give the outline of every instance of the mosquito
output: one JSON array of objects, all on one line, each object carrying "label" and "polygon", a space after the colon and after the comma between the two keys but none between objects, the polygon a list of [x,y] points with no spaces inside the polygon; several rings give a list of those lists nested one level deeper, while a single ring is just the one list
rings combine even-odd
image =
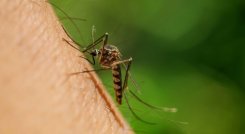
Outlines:
[{"label": "mosquito", "polygon": [[[79,46],[82,46],[72,38],[63,26],[62,27],[67,35],[71,40],[72,41],[69,41],[63,38],[63,41],[67,42],[70,46],[79,51],[85,53],[87,53],[92,56],[92,61],[84,57],[82,57],[92,64],[95,65],[95,60],[97,57],[98,61],[98,62],[101,67],[102,68],[98,70],[111,70],[112,72],[113,82],[113,86],[115,93],[116,98],[116,102],[120,105],[122,104],[123,97],[124,97],[127,105],[132,114],[133,114],[135,118],[142,122],[149,124],[154,124],[156,123],[149,122],[144,120],[137,115],[129,103],[126,92],[126,88],[133,97],[146,106],[157,110],[172,112],[176,112],[176,108],[170,108],[168,109],[151,105],[147,103],[137,96],[134,92],[129,89],[127,89],[128,85],[128,83],[129,77],[133,84],[134,84],[136,89],[139,90],[139,86],[138,86],[133,78],[131,78],[130,69],[133,58],[131,57],[127,59],[122,59],[122,56],[118,48],[114,45],[108,44],[108,40],[109,34],[107,33],[104,34],[96,40],[93,39],[93,42],[82,50],[82,51],[78,48],[73,45],[72,42]],[[69,15],[68,15],[61,9],[54,4],[50,3],[51,4],[59,10],[64,13],[64,14],[75,26],[77,30],[78,31],[79,31],[77,26]],[[98,71],[96,70],[88,70],[82,72],[74,73],[72,74],[84,73],[94,71]],[[125,74],[124,79],[122,79],[122,67],[125,71]],[[100,48],[96,49],[95,47],[101,44]]]},{"label": "mosquito", "polygon": [[[63,40],[69,44],[72,47],[81,52],[90,54],[92,57],[92,61],[84,57],[81,58],[84,58],[92,64],[95,65],[95,58],[97,58],[98,62],[102,69],[98,69],[101,70],[111,70],[112,72],[113,81],[114,85],[113,87],[115,92],[116,100],[119,105],[121,105],[123,97],[124,97],[127,105],[132,114],[134,115],[136,119],[140,120],[142,122],[149,124],[154,124],[156,123],[149,122],[144,120],[137,115],[129,103],[127,96],[126,92],[125,94],[126,89],[128,90],[131,95],[140,102],[146,106],[153,109],[170,112],[176,112],[176,108],[167,108],[157,107],[147,103],[137,96],[132,90],[126,88],[128,87],[128,79],[130,76],[130,72],[129,72],[131,65],[132,61],[132,57],[128,58],[129,59],[122,60],[122,56],[119,50],[116,46],[109,44],[108,43],[108,37],[109,35],[110,34],[106,33],[100,37],[81,51],[81,50],[72,45],[71,42],[63,38]],[[125,71],[124,81],[122,78],[122,68],[124,68],[126,72]],[[86,70],[88,71],[78,72],[79,73],[84,73],[94,71],[99,71],[97,70]],[[101,43],[103,44],[102,45],[99,49],[95,49],[95,46],[100,44]],[[73,42],[78,45],[69,35],[63,27],[64,30]],[[135,81],[133,81],[133,82],[136,87]],[[78,73],[73,73],[76,74]]]}]

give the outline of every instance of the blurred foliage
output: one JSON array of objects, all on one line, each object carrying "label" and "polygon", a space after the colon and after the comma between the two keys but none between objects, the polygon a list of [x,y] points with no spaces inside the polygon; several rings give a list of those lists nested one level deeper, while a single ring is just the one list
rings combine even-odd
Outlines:
[{"label": "blurred foliage", "polygon": [[[51,1],[64,10],[69,16],[86,19],[86,21],[82,22],[76,21],[82,34],[81,37],[78,33],[71,22],[67,20],[62,21],[66,28],[75,40],[81,43],[83,47],[92,42],[91,31],[93,24],[96,28],[95,39],[106,32],[110,32],[109,43],[116,45],[121,51],[124,58],[133,57],[133,63],[131,71],[141,88],[141,94],[138,95],[147,102],[159,106],[174,107],[178,108],[178,113],[169,113],[161,112],[147,108],[132,97],[129,98],[130,103],[140,117],[146,120],[157,123],[157,125],[150,125],[142,123],[134,118],[125,104],[119,107],[132,126],[136,133],[191,134],[240,134],[245,133],[245,109],[244,105],[245,87],[245,0],[207,0],[157,0],[153,1],[147,0],[135,1],[127,0],[121,1],[109,0],[105,1],[95,0],[71,0],[63,1],[53,0]],[[102,79],[114,97],[114,92],[112,88],[112,80],[110,72],[100,72]],[[56,10],[59,17],[65,16],[57,10]],[[135,92],[133,84],[128,87]],[[181,123],[181,121],[189,123],[187,124]]]}]

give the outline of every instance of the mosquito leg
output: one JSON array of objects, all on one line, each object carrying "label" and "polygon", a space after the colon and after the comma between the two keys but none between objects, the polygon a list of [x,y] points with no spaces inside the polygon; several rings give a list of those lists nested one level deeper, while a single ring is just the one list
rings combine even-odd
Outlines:
[{"label": "mosquito leg", "polygon": [[81,56],[78,56],[88,61],[90,64],[95,65],[95,60],[94,56],[90,55],[92,56],[92,61],[85,57]]},{"label": "mosquito leg", "polygon": [[163,111],[161,110],[165,110],[161,107],[154,106],[148,103],[147,103],[140,98],[133,92],[130,90],[129,89],[130,94],[140,102],[146,106],[153,109],[159,110]]},{"label": "mosquito leg", "polygon": [[[104,43],[105,41],[106,40],[106,42],[108,37],[105,36],[109,36],[107,34],[106,32],[104,35],[103,35],[92,43],[85,48],[82,52],[85,52],[89,50],[100,43],[101,42],[103,41]],[[106,37],[106,38],[105,40],[104,38]]]},{"label": "mosquito leg", "polygon": [[[59,7],[53,3],[49,1],[47,2],[50,4],[61,12],[68,18],[75,28],[79,35],[82,41],[84,41],[82,37],[82,35],[77,25],[76,24],[66,12]],[[67,35],[70,37],[68,33]],[[67,33],[66,30],[65,32]]]},{"label": "mosquito leg", "polygon": [[152,125],[155,125],[156,123],[149,122],[142,119],[134,112],[128,101],[127,96],[124,92],[124,97],[126,101],[128,107],[130,111],[133,115],[135,118],[144,123]]},{"label": "mosquito leg", "polygon": [[[123,91],[126,87],[127,88],[129,73],[130,68],[131,66],[132,58],[130,58],[130,59],[122,61],[120,62],[127,62],[128,60],[128,64],[126,68],[126,72],[123,85]],[[163,110],[163,108],[151,105],[147,103],[138,97],[135,93],[130,90],[129,91],[133,96],[135,98],[140,102],[145,105],[151,108],[159,110]]]},{"label": "mosquito leg", "polygon": [[[95,59],[93,55],[90,56],[92,56],[92,60],[94,61],[91,61],[85,57],[81,56],[78,56],[85,59],[90,63],[90,64],[95,65]],[[71,42],[63,38],[63,40],[69,44],[70,46],[79,51],[81,50],[77,48],[71,44]],[[88,53],[90,54],[89,51]]]},{"label": "mosquito leg", "polygon": [[101,52],[102,54],[98,57],[99,61],[99,63],[101,59],[104,52],[104,48],[108,41],[108,33],[105,33],[102,37],[103,44]]},{"label": "mosquito leg", "polygon": [[[90,63],[90,64],[95,65],[95,59],[93,55],[91,55],[92,57],[92,61],[91,61],[87,58],[82,56],[78,56],[85,59]],[[69,44],[70,46],[79,51],[81,50],[77,48],[72,45],[71,42],[63,38],[63,40]],[[87,52],[90,54],[92,53]]]},{"label": "mosquito leg", "polygon": [[[71,44],[72,43],[64,38],[62,38],[63,40],[64,41],[72,47],[77,50],[81,52],[81,50],[80,49],[75,47],[75,46]],[[74,41],[74,43],[75,43],[75,42]]]},{"label": "mosquito leg", "polygon": [[133,58],[130,58],[131,60],[128,61],[128,66],[127,64],[126,72],[123,85],[123,92],[126,87],[127,89],[128,82],[129,72],[131,65],[132,59]]},{"label": "mosquito leg", "polygon": [[[66,34],[72,41],[73,42],[79,46],[83,46],[82,45],[73,39],[64,27],[65,26],[61,25]],[[68,42],[70,41],[67,41],[67,40],[63,38],[64,41]],[[73,48],[76,48],[73,46],[72,44]],[[70,44],[71,43],[69,43],[69,44]],[[80,51],[80,50],[79,49],[79,51]]]},{"label": "mosquito leg", "polygon": [[[126,68],[126,72],[123,85],[123,91],[126,87],[127,88],[129,73],[129,71],[131,66],[132,58],[130,58],[130,59],[122,61],[119,61],[121,62],[117,64],[119,64],[123,62],[127,62],[128,60],[128,64]],[[161,107],[154,106],[150,104],[147,103],[140,98],[133,92],[130,90],[129,91],[131,95],[132,93],[132,96],[138,100],[138,101],[147,106],[151,108],[159,110],[163,110],[163,108]]]},{"label": "mosquito leg", "polygon": [[119,64],[128,63],[132,61],[132,58],[130,58],[126,60],[117,61],[119,62],[115,62],[110,66],[114,66]]},{"label": "mosquito leg", "polygon": [[76,75],[84,73],[92,72],[97,71],[101,71],[110,70],[112,68],[99,68],[101,69],[88,70],[80,72],[71,73],[68,75]]},{"label": "mosquito leg", "polygon": [[105,33],[104,36],[105,37],[103,43],[103,49],[104,47],[108,42],[108,38],[109,34],[107,33]]}]

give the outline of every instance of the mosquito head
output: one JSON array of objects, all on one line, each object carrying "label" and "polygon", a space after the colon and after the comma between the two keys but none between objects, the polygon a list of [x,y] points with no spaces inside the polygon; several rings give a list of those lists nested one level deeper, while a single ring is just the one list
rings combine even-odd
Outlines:
[{"label": "mosquito head", "polygon": [[100,54],[100,51],[98,49],[94,49],[94,51],[93,49],[91,53],[89,53],[93,56],[96,56]]}]

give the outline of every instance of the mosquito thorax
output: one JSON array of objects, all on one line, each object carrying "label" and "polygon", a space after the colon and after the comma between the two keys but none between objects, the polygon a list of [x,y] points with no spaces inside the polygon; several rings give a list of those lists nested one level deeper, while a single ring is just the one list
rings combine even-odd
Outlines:
[{"label": "mosquito thorax", "polygon": [[100,48],[99,53],[100,51],[99,55],[100,59],[100,64],[102,64],[104,66],[110,67],[113,63],[119,61],[120,59],[120,53],[117,47],[116,47],[112,45],[107,45],[109,44],[105,45],[104,47]]},{"label": "mosquito thorax", "polygon": [[103,51],[103,55],[108,55],[109,56],[116,57],[120,55],[120,53],[117,47],[113,45],[108,45],[110,44],[104,46],[104,51],[103,49],[102,51],[103,48],[100,49],[101,53]]}]

